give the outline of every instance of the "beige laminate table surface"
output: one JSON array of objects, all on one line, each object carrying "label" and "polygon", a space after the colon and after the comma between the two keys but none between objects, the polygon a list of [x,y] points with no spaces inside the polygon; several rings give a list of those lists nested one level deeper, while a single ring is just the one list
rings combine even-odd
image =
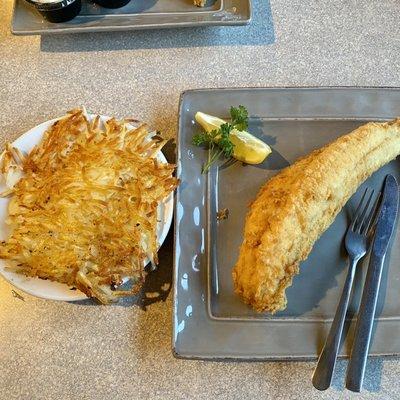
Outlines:
[{"label": "beige laminate table surface", "polygon": [[[43,37],[36,36],[16,37],[10,34],[12,0],[2,0],[0,7],[0,126],[1,144],[16,137],[42,121],[61,115],[67,110],[84,104],[89,111],[109,115],[138,117],[171,138],[177,132],[177,109],[180,92],[188,88],[247,86],[317,86],[321,85],[400,86],[400,3],[396,0],[334,0],[325,2],[312,0],[270,0],[254,0],[256,6],[255,25],[244,28],[222,28],[149,32],[132,32]],[[47,301],[24,295],[24,301],[14,297],[10,285],[0,278],[0,399],[225,399],[340,399],[355,398],[399,399],[400,359],[376,359],[369,363],[364,392],[356,396],[342,388],[346,362],[340,360],[333,388],[323,393],[313,390],[310,379],[315,362],[285,362],[254,363],[186,361],[175,359],[171,352],[171,295],[166,301],[153,304],[144,311],[135,306],[98,306]],[[273,27],[262,27],[270,10],[272,14]]]}]

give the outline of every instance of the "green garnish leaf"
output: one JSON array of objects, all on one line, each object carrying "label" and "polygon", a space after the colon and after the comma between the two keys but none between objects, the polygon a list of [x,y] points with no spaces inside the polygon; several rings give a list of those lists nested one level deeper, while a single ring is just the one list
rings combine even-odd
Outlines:
[{"label": "green garnish leaf", "polygon": [[217,143],[226,158],[230,158],[232,156],[234,148],[234,144],[230,141],[230,132],[232,131],[233,127],[231,124],[227,123],[220,126],[220,137]]},{"label": "green garnish leaf", "polygon": [[237,130],[241,131],[245,131],[248,127],[248,113],[247,109],[243,106],[239,104],[239,108],[231,107],[230,111],[231,119],[231,123]]},{"label": "green garnish leaf", "polygon": [[205,132],[201,132],[203,133],[199,133],[193,136],[192,141],[193,144],[197,146],[208,145],[212,140],[211,136],[207,133]]}]

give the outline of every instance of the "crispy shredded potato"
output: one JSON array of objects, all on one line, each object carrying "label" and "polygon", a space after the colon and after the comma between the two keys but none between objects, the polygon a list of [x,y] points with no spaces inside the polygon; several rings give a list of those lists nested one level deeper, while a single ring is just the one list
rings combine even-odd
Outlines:
[{"label": "crispy shredded potato", "polygon": [[[3,175],[8,189],[2,196],[10,195],[8,223],[12,232],[7,241],[0,243],[0,258],[7,259],[12,270],[30,276],[64,283],[78,289],[105,304],[117,301],[121,297],[136,294],[140,289],[144,279],[144,266],[146,258],[157,265],[157,240],[156,233],[158,204],[174,190],[179,181],[172,176],[175,166],[159,162],[155,156],[166,142],[150,138],[146,125],[133,128],[129,120],[119,121],[110,118],[103,126],[98,116],[90,123],[81,109],[71,111],[48,130],[40,143],[26,157],[17,149],[8,144],[1,158],[0,171]],[[125,278],[131,279],[132,285],[131,290],[116,290]]]}]

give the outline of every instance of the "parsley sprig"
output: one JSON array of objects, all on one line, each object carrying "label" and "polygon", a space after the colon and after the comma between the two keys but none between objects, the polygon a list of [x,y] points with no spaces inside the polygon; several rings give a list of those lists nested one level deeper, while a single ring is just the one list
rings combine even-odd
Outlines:
[{"label": "parsley sprig", "polygon": [[210,132],[204,131],[193,136],[192,143],[197,146],[202,146],[208,148],[208,158],[202,169],[202,173],[206,173],[214,162],[221,156],[223,156],[228,159],[232,157],[234,149],[234,145],[230,139],[230,135],[233,129],[236,129],[242,131],[246,130],[248,126],[248,110],[243,106],[240,105],[236,108],[231,106],[230,110],[231,122],[222,124],[219,128]]}]

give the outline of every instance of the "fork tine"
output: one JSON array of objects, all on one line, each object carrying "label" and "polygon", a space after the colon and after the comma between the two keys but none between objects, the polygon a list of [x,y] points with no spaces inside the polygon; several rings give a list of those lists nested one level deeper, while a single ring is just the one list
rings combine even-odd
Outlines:
[{"label": "fork tine", "polygon": [[365,218],[369,209],[369,206],[371,202],[372,198],[374,194],[374,190],[372,188],[372,191],[368,198],[368,199],[362,211],[360,217],[359,215],[358,221],[356,224],[355,231],[361,233],[362,228],[365,220]]},{"label": "fork tine", "polygon": [[377,197],[366,220],[364,225],[364,229],[360,232],[364,235],[368,234],[369,231],[371,227],[375,222],[378,215],[377,210],[379,206],[381,198],[381,192],[379,192]]},{"label": "fork tine", "polygon": [[358,205],[356,210],[352,221],[349,227],[350,230],[354,230],[354,227],[358,218],[358,216],[361,211],[361,207],[364,201],[364,199],[367,193],[369,188],[366,188]]}]

